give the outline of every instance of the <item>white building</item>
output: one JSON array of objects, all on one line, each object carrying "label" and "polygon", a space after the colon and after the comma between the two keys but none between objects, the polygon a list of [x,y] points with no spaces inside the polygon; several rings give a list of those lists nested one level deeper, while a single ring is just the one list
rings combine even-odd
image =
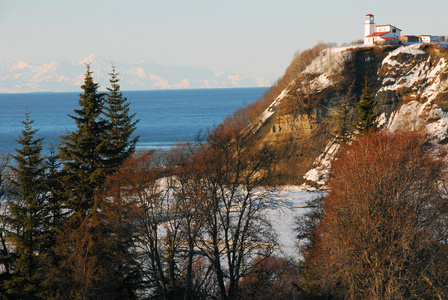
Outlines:
[{"label": "white building", "polygon": [[374,17],[371,13],[365,16],[365,29],[364,44],[368,45],[379,44],[388,44],[397,43],[400,39],[401,34],[401,30],[398,28],[389,24],[385,25],[380,25],[374,26]]},{"label": "white building", "polygon": [[443,42],[443,38],[442,37],[442,41],[439,36],[423,35],[419,35],[420,41],[420,42],[425,43],[434,43]]}]

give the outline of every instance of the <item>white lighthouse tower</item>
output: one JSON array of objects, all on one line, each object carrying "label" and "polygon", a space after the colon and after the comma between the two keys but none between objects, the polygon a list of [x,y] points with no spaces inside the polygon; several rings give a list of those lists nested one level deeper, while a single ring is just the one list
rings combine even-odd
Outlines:
[{"label": "white lighthouse tower", "polygon": [[372,35],[375,31],[374,24],[374,15],[370,14],[367,14],[365,17],[365,27],[364,44],[372,44],[371,43],[371,42],[369,43],[369,41],[367,37],[368,36]]}]

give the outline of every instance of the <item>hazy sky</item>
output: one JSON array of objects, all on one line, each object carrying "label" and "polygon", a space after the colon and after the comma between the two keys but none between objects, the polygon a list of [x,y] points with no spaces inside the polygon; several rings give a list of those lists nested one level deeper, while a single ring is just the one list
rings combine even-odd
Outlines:
[{"label": "hazy sky", "polygon": [[368,1],[360,0],[65,0],[0,0],[0,62],[22,60],[29,63],[40,64],[58,60],[78,61],[93,53],[116,62],[133,63],[143,60],[169,65],[181,65],[211,69],[216,72],[225,71],[234,72],[254,77],[277,78],[282,75],[296,51],[308,49],[320,41],[342,43],[363,38],[364,15],[370,13],[375,14],[375,24],[391,24],[403,30],[401,34],[421,34],[448,35],[448,0],[375,0]]}]

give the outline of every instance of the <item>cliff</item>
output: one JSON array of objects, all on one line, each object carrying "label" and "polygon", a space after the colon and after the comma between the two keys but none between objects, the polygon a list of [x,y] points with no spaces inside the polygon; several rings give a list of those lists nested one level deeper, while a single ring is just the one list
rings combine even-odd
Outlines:
[{"label": "cliff", "polygon": [[300,183],[304,182],[323,184],[333,156],[337,151],[338,116],[341,112],[343,102],[348,103],[347,118],[350,125],[357,117],[356,103],[360,100],[365,79],[371,84],[371,89],[375,97],[376,109],[379,125],[388,130],[426,130],[436,143],[444,144],[448,142],[447,134],[448,122],[448,50],[432,44],[418,45],[407,46],[386,46],[364,47],[330,48],[325,49],[305,66],[292,71],[290,66],[289,82],[270,105],[257,120],[250,125],[249,132],[258,136],[261,143],[270,144],[283,153],[277,176],[280,183]]}]

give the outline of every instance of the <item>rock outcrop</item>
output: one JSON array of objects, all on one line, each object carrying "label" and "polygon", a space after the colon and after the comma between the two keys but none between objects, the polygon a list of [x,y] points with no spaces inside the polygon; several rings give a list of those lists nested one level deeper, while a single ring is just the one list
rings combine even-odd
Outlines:
[{"label": "rock outcrop", "polygon": [[298,183],[306,181],[322,184],[328,171],[331,159],[337,151],[338,116],[341,112],[341,106],[344,101],[348,104],[347,117],[349,124],[357,119],[356,105],[362,94],[362,90],[366,77],[371,86],[371,90],[375,96],[376,110],[380,124],[388,130],[426,130],[437,143],[447,143],[448,113],[448,50],[436,45],[429,44],[423,45],[417,44],[408,46],[385,46],[365,47],[327,48],[303,70],[296,73],[288,86],[282,91],[271,105],[250,128],[251,132],[258,135],[261,142],[271,144],[283,152],[283,158],[279,166],[278,176],[282,177],[280,181],[291,183]]}]

